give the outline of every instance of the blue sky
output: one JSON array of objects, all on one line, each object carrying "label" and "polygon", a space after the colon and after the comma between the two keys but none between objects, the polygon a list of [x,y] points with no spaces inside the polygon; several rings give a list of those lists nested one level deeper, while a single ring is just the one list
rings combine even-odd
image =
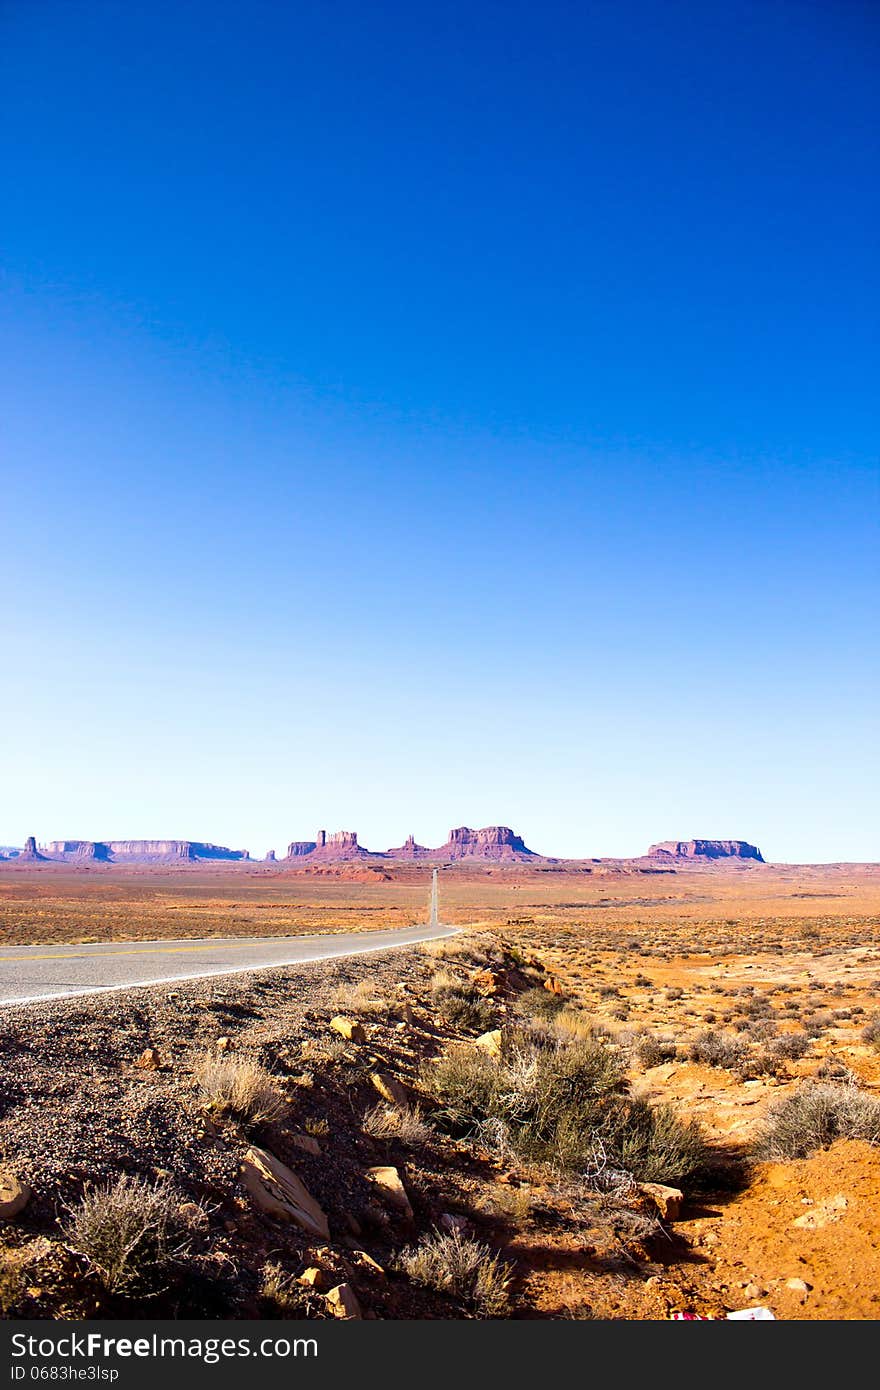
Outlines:
[{"label": "blue sky", "polygon": [[0,9],[0,139],[4,164],[0,536],[0,844],[61,837],[186,836],[264,851],[325,828],[357,828],[364,844],[441,843],[451,824],[511,823],[539,851],[576,855],[640,853],[652,839],[698,835],[748,837],[775,860],[878,859],[878,187],[880,18],[869,3],[781,3],[316,4],[6,0]]}]

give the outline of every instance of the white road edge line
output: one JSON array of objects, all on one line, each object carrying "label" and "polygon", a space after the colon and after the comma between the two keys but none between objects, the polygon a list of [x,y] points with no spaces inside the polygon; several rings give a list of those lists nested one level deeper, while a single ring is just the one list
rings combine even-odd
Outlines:
[{"label": "white road edge line", "polygon": [[327,952],[301,959],[276,961],[260,966],[242,966],[163,977],[157,979],[102,986],[93,986],[53,993],[4,999],[0,997],[0,1008],[79,997],[108,992],[123,992],[135,989],[156,987],[189,980],[211,978],[242,973],[259,973],[263,971],[295,965],[303,965],[330,959],[343,959],[353,956],[409,947],[459,934],[464,929],[452,927],[412,941],[392,942],[377,946],[373,945],[340,952]]}]

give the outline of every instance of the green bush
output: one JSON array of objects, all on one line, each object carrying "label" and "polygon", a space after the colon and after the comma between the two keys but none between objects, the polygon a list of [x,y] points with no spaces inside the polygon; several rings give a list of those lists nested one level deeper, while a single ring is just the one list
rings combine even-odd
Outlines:
[{"label": "green bush", "polygon": [[491,1029],[494,1013],[491,1001],[482,996],[472,987],[461,984],[450,984],[438,988],[432,991],[434,1001],[442,1019],[451,1026],[460,1030],[481,1033]]},{"label": "green bush", "polygon": [[565,1006],[566,1002],[565,997],[553,993],[541,987],[526,990],[518,999],[516,1005],[517,1012],[525,1016],[548,1021],[552,1021]]},{"label": "green bush", "polygon": [[669,1107],[651,1105],[629,1095],[620,1051],[599,1038],[587,1038],[566,1043],[542,1043],[519,1033],[509,1040],[500,1059],[492,1059],[479,1049],[457,1049],[423,1072],[423,1086],[440,1102],[436,1122],[450,1132],[490,1141],[522,1159],[547,1163],[561,1169],[589,1174],[600,1163],[629,1172],[638,1181],[694,1181],[709,1166],[711,1153],[696,1122],[681,1122]]}]

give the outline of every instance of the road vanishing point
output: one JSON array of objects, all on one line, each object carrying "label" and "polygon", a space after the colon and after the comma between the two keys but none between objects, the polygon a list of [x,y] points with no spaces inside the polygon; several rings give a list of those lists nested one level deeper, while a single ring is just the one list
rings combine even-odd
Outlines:
[{"label": "road vanishing point", "polygon": [[293,937],[144,941],[67,945],[20,946],[0,948],[0,1005],[28,1004],[105,992],[157,986],[188,980],[258,971],[399,949],[457,934],[461,930],[432,920],[425,924],[392,930]]}]

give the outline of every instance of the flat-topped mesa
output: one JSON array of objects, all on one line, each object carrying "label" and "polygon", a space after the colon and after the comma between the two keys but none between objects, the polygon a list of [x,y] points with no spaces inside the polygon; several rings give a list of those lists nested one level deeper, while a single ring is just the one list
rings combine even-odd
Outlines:
[{"label": "flat-topped mesa", "polygon": [[465,827],[454,828],[450,831],[448,841],[437,853],[448,859],[476,858],[492,860],[513,860],[523,858],[538,858],[513,830],[504,826],[491,826],[475,830]]},{"label": "flat-topped mesa", "polygon": [[694,839],[686,841],[673,841],[659,842],[651,846],[648,851],[648,857],[670,857],[682,859],[728,859],[749,860],[761,863],[765,862],[759,849],[750,843],[740,840],[719,840]]},{"label": "flat-topped mesa", "polygon": [[288,847],[287,859],[306,858],[313,860],[334,860],[366,857],[370,852],[359,845],[356,832],[350,831],[328,832],[324,830],[318,830],[315,842],[301,841],[291,842]]},{"label": "flat-topped mesa", "polygon": [[312,841],[295,841],[288,844],[287,855],[287,859],[306,857],[312,854],[317,847],[316,842]]},{"label": "flat-topped mesa", "polygon": [[49,857],[82,862],[94,861],[99,862],[106,862],[110,857],[107,845],[103,843],[77,840],[62,840],[47,843],[44,847],[44,851]]},{"label": "flat-topped mesa", "polygon": [[58,840],[44,846],[44,857],[63,862],[159,863],[196,862],[205,860],[222,861],[241,861],[249,859],[248,850],[235,850],[209,843],[177,840],[115,840],[100,842],[73,840]]}]

